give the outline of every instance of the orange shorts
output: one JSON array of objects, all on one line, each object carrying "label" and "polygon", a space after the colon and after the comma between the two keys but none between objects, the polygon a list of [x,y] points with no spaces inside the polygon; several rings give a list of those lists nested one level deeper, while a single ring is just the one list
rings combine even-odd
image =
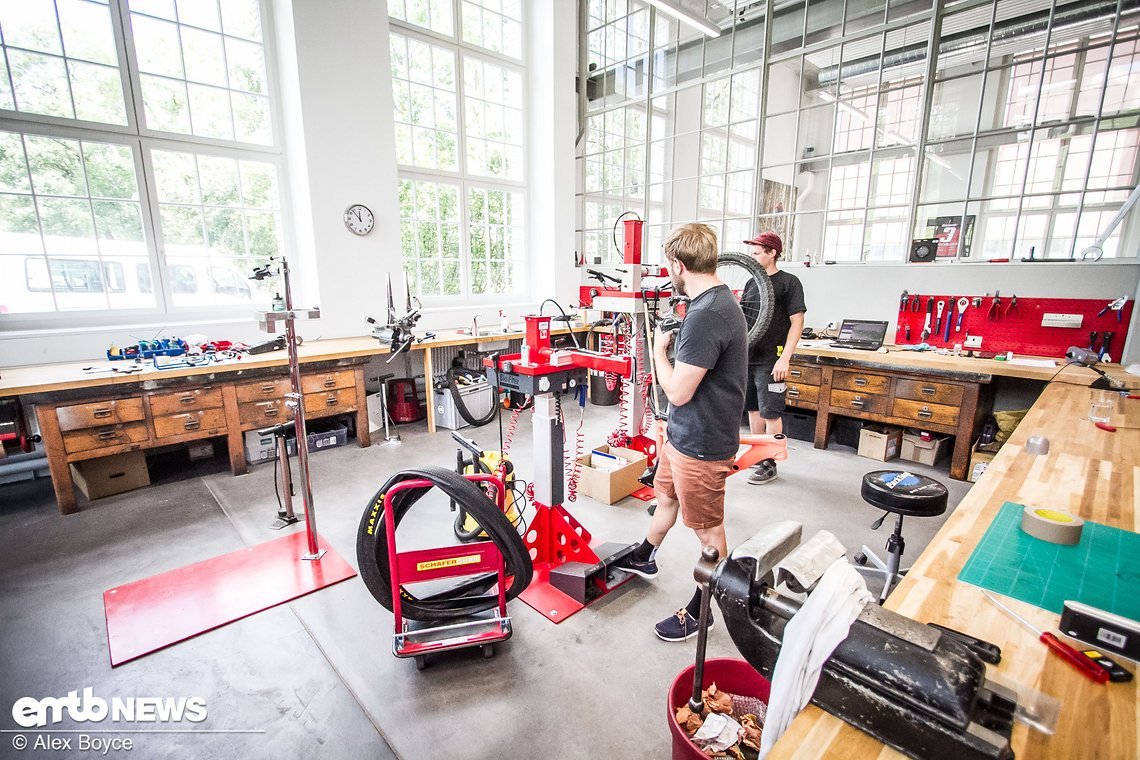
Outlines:
[{"label": "orange shorts", "polygon": [[733,471],[734,457],[723,460],[702,460],[686,456],[667,442],[660,452],[658,465],[654,480],[654,491],[679,502],[682,519],[687,527],[694,529],[707,529],[722,525],[724,517],[725,481]]}]

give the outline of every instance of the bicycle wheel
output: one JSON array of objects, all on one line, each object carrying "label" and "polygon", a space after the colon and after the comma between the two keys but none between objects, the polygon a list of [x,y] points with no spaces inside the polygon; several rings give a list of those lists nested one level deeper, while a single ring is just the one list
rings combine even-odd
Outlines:
[{"label": "bicycle wheel", "polygon": [[774,291],[769,277],[750,255],[738,253],[723,253],[718,256],[717,277],[726,284],[738,299],[746,320],[749,349],[755,345],[765,333],[771,321],[774,307]]}]

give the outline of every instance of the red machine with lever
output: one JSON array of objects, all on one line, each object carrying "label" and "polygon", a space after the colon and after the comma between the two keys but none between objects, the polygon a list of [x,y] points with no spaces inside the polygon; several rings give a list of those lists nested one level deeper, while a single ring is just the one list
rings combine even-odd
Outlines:
[{"label": "red machine with lever", "polygon": [[564,460],[564,426],[556,394],[585,391],[588,370],[593,369],[628,377],[631,371],[631,359],[579,349],[555,349],[550,344],[550,316],[525,316],[526,330],[521,353],[484,358],[489,382],[501,388],[533,396],[534,470],[533,474],[535,511],[523,539],[533,561],[534,579],[518,597],[556,624],[633,577],[615,565],[635,547],[627,544],[597,542],[562,504],[565,495]]}]

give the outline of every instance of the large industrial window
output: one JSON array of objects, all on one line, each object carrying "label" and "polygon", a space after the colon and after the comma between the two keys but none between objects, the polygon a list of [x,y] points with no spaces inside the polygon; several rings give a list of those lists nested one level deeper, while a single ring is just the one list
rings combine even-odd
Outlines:
[{"label": "large industrial window", "polygon": [[[1058,0],[995,0],[991,3],[955,3],[938,12],[933,2],[827,0],[773,4],[747,1],[691,3],[722,31],[715,39],[672,20],[639,0],[580,0],[581,31],[579,252],[588,261],[616,261],[609,230],[619,213],[632,209],[648,219],[651,253],[671,225],[697,219],[717,226],[724,250],[739,248],[740,233],[772,228],[785,237],[788,259],[819,261],[905,261],[913,237],[940,237],[940,255],[968,260],[1030,256],[1077,258],[1108,226],[1139,179],[1140,165],[1140,6]],[[1140,212],[1133,211],[1106,239],[1105,256],[1133,256],[1140,247]],[[631,131],[630,114],[641,115]]]},{"label": "large industrial window", "polygon": [[393,30],[390,39],[400,189],[401,233],[404,266],[412,292],[423,298],[456,295],[480,298],[525,291],[525,82],[522,3],[518,0],[390,0],[388,8]]},{"label": "large industrial window", "polygon": [[79,312],[103,321],[194,309],[247,311],[250,303],[268,301],[272,293],[247,279],[248,271],[281,249],[280,162],[272,114],[260,0],[57,0],[53,2],[0,3],[0,264],[5,285],[0,296],[0,318],[11,324],[51,326],[64,318],[50,314]]}]

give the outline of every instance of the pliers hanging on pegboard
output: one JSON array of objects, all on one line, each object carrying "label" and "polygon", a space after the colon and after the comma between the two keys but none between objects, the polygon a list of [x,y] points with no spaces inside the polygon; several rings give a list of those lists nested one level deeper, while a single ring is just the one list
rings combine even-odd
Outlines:
[{"label": "pliers hanging on pegboard", "polygon": [[1127,295],[1124,295],[1108,304],[1098,312],[1097,316],[1099,317],[1104,315],[1110,310],[1114,311],[1118,322],[1122,322],[1122,315],[1124,307],[1129,299]]},{"label": "pliers hanging on pegboard", "polygon": [[988,321],[998,321],[1001,317],[1001,304],[1000,291],[996,291],[990,306],[987,317]]},{"label": "pliers hanging on pegboard", "polygon": [[1005,311],[1005,317],[1008,318],[1013,313],[1020,317],[1021,313],[1016,294],[1014,294]]}]

